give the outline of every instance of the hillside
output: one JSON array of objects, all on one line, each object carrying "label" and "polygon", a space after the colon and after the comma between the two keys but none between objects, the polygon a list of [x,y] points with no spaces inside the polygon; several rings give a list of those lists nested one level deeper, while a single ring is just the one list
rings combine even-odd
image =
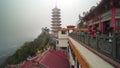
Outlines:
[{"label": "hillside", "polygon": [[50,39],[48,29],[47,31],[45,27],[43,30],[42,28],[42,33],[33,41],[29,42],[25,42],[22,47],[19,48],[13,55],[8,57],[5,62],[5,65],[9,64],[12,65],[18,64],[24,61],[24,60],[28,60],[27,59],[30,55],[31,57],[36,55],[37,50],[43,50],[43,49],[48,42],[49,40]]}]

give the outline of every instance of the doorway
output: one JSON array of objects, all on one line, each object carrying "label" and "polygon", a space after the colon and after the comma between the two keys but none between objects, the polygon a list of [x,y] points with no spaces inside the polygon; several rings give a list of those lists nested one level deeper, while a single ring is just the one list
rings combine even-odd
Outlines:
[{"label": "doorway", "polygon": [[110,21],[106,21],[104,22],[103,23],[103,34],[108,34],[109,32],[110,25]]}]

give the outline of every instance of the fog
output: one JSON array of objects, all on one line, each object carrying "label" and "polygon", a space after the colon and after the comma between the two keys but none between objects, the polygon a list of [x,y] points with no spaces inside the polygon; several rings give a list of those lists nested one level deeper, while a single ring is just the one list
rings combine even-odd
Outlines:
[{"label": "fog", "polygon": [[51,9],[53,9],[57,3],[58,8],[62,9],[61,10],[61,18],[62,23],[61,23],[63,27],[64,27],[71,24],[75,25],[78,19],[78,15],[81,14],[82,16],[83,11],[89,11],[90,8],[100,1],[101,0],[57,0],[59,1],[55,0],[0,0],[0,35],[3,35],[9,38],[9,39],[14,38],[12,39],[17,39],[22,38],[20,39],[31,38],[35,38],[40,34],[41,30],[42,27],[46,27],[50,28],[51,26]]}]

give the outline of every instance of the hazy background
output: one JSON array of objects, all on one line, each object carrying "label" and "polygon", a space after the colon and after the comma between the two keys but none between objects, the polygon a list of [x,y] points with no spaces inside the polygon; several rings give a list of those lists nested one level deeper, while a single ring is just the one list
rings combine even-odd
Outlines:
[{"label": "hazy background", "polygon": [[32,40],[38,36],[40,34],[41,30],[42,27],[46,27],[50,28],[51,26],[51,9],[53,9],[57,3],[58,8],[62,9],[61,10],[61,18],[62,23],[61,23],[63,27],[64,27],[70,24],[76,25],[78,19],[78,15],[81,14],[82,16],[83,11],[87,11],[93,6],[97,4],[95,3],[99,3],[100,0],[57,0],[59,1],[55,0],[0,0],[0,60],[7,57],[9,55],[10,55],[26,41],[28,41]]}]

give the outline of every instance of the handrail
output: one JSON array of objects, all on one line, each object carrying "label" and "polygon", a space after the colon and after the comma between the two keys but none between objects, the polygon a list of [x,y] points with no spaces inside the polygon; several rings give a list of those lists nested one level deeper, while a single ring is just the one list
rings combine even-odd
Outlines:
[{"label": "handrail", "polygon": [[[72,33],[68,35],[72,37],[72,38],[77,40],[85,44],[85,45],[82,46],[86,46],[92,49],[101,54],[110,58],[112,58],[110,59],[114,61],[115,62],[111,64],[114,65],[116,67],[120,67],[120,63],[119,65],[120,61],[120,43],[119,39],[120,41],[120,36],[116,35],[118,34],[111,36],[113,37],[109,37],[105,35],[96,35],[94,38],[93,36],[89,34],[85,34],[84,36],[77,33]],[[111,40],[113,41],[110,41]]]},{"label": "handrail", "polygon": [[82,67],[83,68],[90,68],[89,64],[87,63],[79,52],[75,47],[73,43],[72,43],[70,39],[67,39],[70,41],[68,41],[70,46],[72,49],[79,63]]}]

